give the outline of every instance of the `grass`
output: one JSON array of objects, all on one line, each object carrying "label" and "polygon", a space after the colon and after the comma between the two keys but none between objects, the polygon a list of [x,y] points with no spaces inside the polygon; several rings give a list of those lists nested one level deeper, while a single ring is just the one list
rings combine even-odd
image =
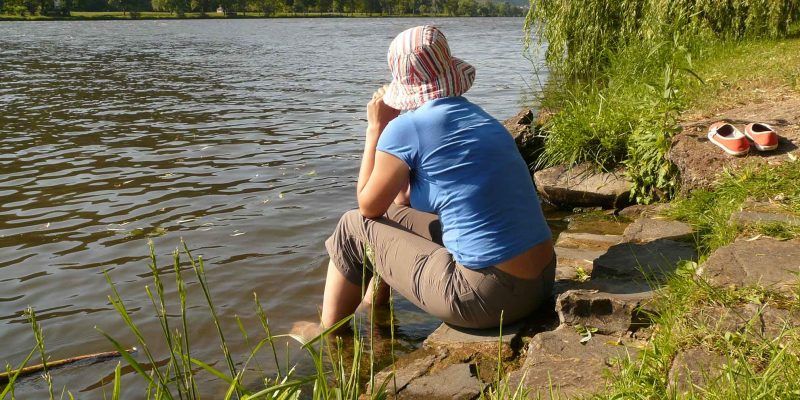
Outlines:
[{"label": "grass", "polygon": [[772,203],[777,208],[792,214],[800,214],[800,162],[788,162],[780,166],[772,168],[747,169],[734,173],[728,172],[717,187],[711,190],[697,190],[691,193],[691,197],[680,199],[673,203],[670,213],[673,217],[690,223],[697,231],[698,247],[702,256],[706,256],[718,248],[731,242],[737,237],[743,234],[754,236],[760,234],[787,239],[799,236],[800,228],[779,224],[740,225],[731,223],[731,215],[742,208],[747,201]]},{"label": "grass", "polygon": [[552,114],[539,129],[546,135],[544,148],[535,165],[537,169],[563,164],[589,163],[601,171],[624,167],[633,185],[631,196],[638,204],[673,198],[677,192],[677,171],[666,158],[672,138],[680,130],[679,123],[687,111],[705,112],[743,100],[751,93],[736,90],[756,83],[797,90],[800,72],[797,67],[800,55],[797,36],[800,31],[800,2],[776,0],[729,2],[645,0],[625,0],[613,3],[590,0],[575,2],[534,0],[525,27],[547,41],[547,47],[528,44],[533,51],[543,50],[552,77],[541,97],[541,106]]},{"label": "grass", "polygon": [[[156,257],[151,242],[149,267],[153,282],[145,288],[161,328],[160,337],[145,334],[139,327],[117,290],[111,278],[107,275],[111,293],[109,300],[134,339],[140,355],[136,357],[117,339],[100,330],[144,383],[141,392],[142,398],[163,400],[199,398],[198,378],[217,377],[227,384],[226,399],[299,399],[301,395],[315,399],[358,399],[362,394],[372,399],[385,398],[388,381],[370,385],[370,390],[365,389],[363,369],[365,359],[366,343],[356,328],[351,347],[330,333],[351,321],[352,317],[346,318],[311,340],[293,335],[273,335],[267,317],[256,296],[255,301],[256,313],[263,331],[254,345],[237,316],[237,323],[251,351],[243,360],[234,360],[221,327],[234,321],[220,321],[213,302],[202,257],[194,258],[185,243],[182,251],[174,251],[172,272],[177,290],[177,298],[170,299],[166,297],[164,273],[157,265]],[[188,269],[192,272],[206,299],[207,310],[219,337],[223,370],[213,367],[220,359],[209,363],[193,358],[186,304],[187,290],[185,273]],[[309,357],[316,373],[310,376],[298,376],[291,365],[281,365],[277,357],[276,344],[287,339],[298,341]],[[6,366],[7,371],[19,371],[38,352],[45,367],[43,373],[52,400],[55,396],[47,365],[45,340],[33,310],[27,311],[35,341],[35,347],[19,367]],[[260,367],[249,366],[255,357],[265,351],[275,362],[274,375],[265,377],[263,388],[244,387],[245,374],[255,372],[267,375]],[[7,384],[0,393],[0,399],[15,398],[14,389],[19,374],[12,374]],[[119,398],[121,379],[119,365],[114,374],[112,398]],[[152,351],[159,339],[169,354],[156,354]],[[189,259],[188,267],[181,259],[182,254]],[[72,398],[72,394],[64,387],[62,391]]]},{"label": "grass", "polygon": [[[796,350],[800,344],[800,331],[794,326],[777,327],[776,335],[762,335],[759,327],[762,314],[774,310],[797,310],[799,304],[796,297],[779,294],[757,287],[734,289],[714,288],[695,276],[690,263],[682,272],[672,278],[656,299],[655,333],[637,360],[623,360],[623,367],[611,380],[612,384],[607,390],[592,397],[596,399],[789,399],[800,396],[800,359]],[[717,355],[719,360],[705,369],[705,384],[680,387],[671,385],[669,379],[674,360],[679,353],[689,349],[697,349]],[[715,310],[727,309],[731,318],[741,317],[740,326],[728,326]],[[755,312],[751,315],[741,311],[749,305]]]},{"label": "grass", "polygon": [[[392,373],[382,381],[375,380],[377,362],[374,356],[373,318],[348,317],[310,340],[291,334],[273,335],[267,316],[254,294],[256,315],[263,330],[255,335],[247,331],[238,316],[233,322],[220,320],[211,294],[202,257],[194,257],[185,243],[182,250],[174,250],[171,270],[159,268],[151,241],[149,267],[152,284],[145,287],[154,315],[160,326],[160,334],[147,334],[140,329],[110,276],[106,275],[111,292],[109,300],[136,343],[136,355],[118,339],[99,329],[143,383],[141,397],[155,400],[198,399],[202,390],[199,384],[209,378],[218,378],[227,385],[225,399],[270,399],[293,400],[309,398],[314,400],[385,399],[394,380]],[[190,320],[187,316],[187,272],[191,272],[206,300],[206,311],[217,329],[221,352],[218,360],[204,361],[194,358],[190,333]],[[33,309],[29,309],[26,314],[31,324],[35,346],[18,367],[6,366],[10,381],[0,390],[0,400],[15,398],[14,387],[19,378],[19,372],[37,353],[44,365],[43,376],[52,399],[57,398],[47,366],[45,339]],[[496,379],[482,395],[481,399],[525,399],[528,391],[520,386],[511,388],[504,373],[501,341],[498,348],[498,370]],[[286,364],[281,365],[276,346],[288,340],[297,341],[306,353],[315,373],[300,377],[286,356]],[[242,359],[235,359],[227,347],[228,338],[223,334],[222,326],[235,323],[239,327],[250,353]],[[121,392],[121,362],[116,367],[111,387],[113,399],[118,399]],[[349,323],[355,324],[351,342],[331,334]],[[274,361],[273,373],[266,373],[259,363],[250,365],[265,354]],[[165,288],[169,285],[165,273],[173,275],[177,298],[168,298]],[[242,382],[252,381],[250,374],[258,374],[265,386],[258,388],[245,386]],[[61,397],[73,398],[73,394],[64,386]],[[156,354],[153,348],[166,348],[166,354]],[[368,336],[362,336],[361,329],[367,323]],[[389,324],[394,323],[390,302]],[[390,341],[394,343],[393,327]],[[224,368],[215,368],[220,363]]]}]

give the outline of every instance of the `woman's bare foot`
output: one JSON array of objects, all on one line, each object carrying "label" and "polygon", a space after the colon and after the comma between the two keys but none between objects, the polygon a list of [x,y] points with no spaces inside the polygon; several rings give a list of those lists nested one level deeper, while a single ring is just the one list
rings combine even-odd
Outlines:
[{"label": "woman's bare foot", "polygon": [[291,329],[290,334],[297,336],[304,344],[309,342],[318,336],[323,332],[323,329],[319,322],[303,321],[298,321],[293,324]]}]

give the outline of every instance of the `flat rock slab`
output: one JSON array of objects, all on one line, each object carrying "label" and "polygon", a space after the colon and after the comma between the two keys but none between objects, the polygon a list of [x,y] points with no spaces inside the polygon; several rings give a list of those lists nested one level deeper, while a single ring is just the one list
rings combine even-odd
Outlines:
[{"label": "flat rock slab", "polygon": [[716,250],[700,268],[699,273],[707,279],[713,285],[739,287],[757,285],[781,291],[791,291],[797,284],[800,271],[800,240],[793,240],[783,241],[767,237],[763,237],[755,240],[738,239],[733,243]]},{"label": "flat rock slab", "polygon": [[[760,317],[763,325],[762,332],[762,338],[766,340],[772,341],[784,335],[789,331],[797,332],[798,327],[800,327],[800,311],[796,310],[790,310],[782,309],[770,306],[766,306],[761,309]],[[778,342],[785,342],[783,339]]]},{"label": "flat rock slab", "polygon": [[386,388],[389,393],[397,394],[403,390],[412,380],[425,374],[440,357],[435,354],[429,354],[412,360],[405,360],[401,363],[396,363],[394,367],[391,366],[375,375],[376,386],[379,386],[389,379]]},{"label": "flat rock slab", "polygon": [[669,204],[663,203],[658,204],[644,205],[635,204],[618,211],[617,215],[621,217],[633,220],[640,217],[646,217],[651,218],[666,212],[669,208]]},{"label": "flat rock slab", "polygon": [[778,223],[796,227],[800,227],[800,217],[791,214],[778,212],[770,212],[747,210],[743,210],[738,212],[734,212],[731,216],[731,222],[742,225],[753,225],[774,223]]},{"label": "flat rock slab", "polygon": [[660,239],[685,240],[691,240],[694,232],[691,226],[683,222],[659,218],[640,217],[628,226],[623,233],[623,237],[625,241],[630,242],[644,243]]},{"label": "flat rock slab", "polygon": [[714,305],[709,305],[701,308],[693,312],[692,319],[700,326],[710,331],[722,335],[728,332],[734,333],[762,335],[763,329],[763,325],[761,317],[761,311],[758,305],[750,303],[731,307],[725,307]]},{"label": "flat rock slab", "polygon": [[706,385],[719,377],[727,361],[725,357],[700,347],[695,347],[679,352],[675,357],[668,376],[669,381],[668,388],[675,393],[684,394],[693,390],[693,388],[702,388]]},{"label": "flat rock slab", "polygon": [[596,328],[600,334],[611,334],[620,335],[650,325],[649,313],[653,310],[647,310],[647,302],[653,298],[653,291],[648,291],[629,293],[610,293],[597,290],[578,289],[576,290],[569,290],[559,295],[556,302],[556,309],[561,323],[571,326],[579,325]]},{"label": "flat rock slab", "polygon": [[582,336],[572,327],[562,326],[555,330],[537,334],[530,343],[524,364],[520,369],[512,373],[509,380],[510,386],[515,389],[520,382],[531,391],[528,397],[550,399],[551,386],[555,398],[570,398],[594,393],[604,388],[607,383],[603,373],[607,368],[615,366],[614,360],[630,356],[636,357],[639,349],[620,344],[617,338],[611,336],[596,334],[586,343],[581,343]]},{"label": "flat rock slab", "polygon": [[[674,137],[668,157],[678,168],[681,181],[680,189],[684,194],[699,188],[709,188],[717,181],[722,170],[739,170],[746,165],[773,166],[792,161],[788,154],[798,155],[798,146],[800,146],[800,97],[795,95],[769,101],[761,104],[751,104],[723,111],[711,118],[684,123],[682,132]],[[732,157],[707,140],[707,128],[713,123],[721,120],[729,121],[742,129],[747,124],[753,122],[767,122],[775,128],[780,138],[778,147],[775,151],[759,152],[754,147],[746,157]]]},{"label": "flat rock slab", "polygon": [[621,169],[613,172],[598,172],[588,164],[581,164],[571,168],[564,166],[557,166],[537,171],[534,175],[536,186],[542,197],[545,201],[558,206],[585,207],[600,206],[606,208],[620,208],[630,203],[629,195],[631,184],[626,175],[625,171]]},{"label": "flat rock slab", "polygon": [[674,272],[679,262],[683,260],[697,260],[697,252],[691,244],[665,239],[660,239],[645,243],[623,243],[612,247],[603,255],[595,260],[591,278],[625,277],[636,279],[660,279]]},{"label": "flat rock slab", "polygon": [[620,235],[600,234],[564,231],[559,234],[556,246],[560,247],[582,249],[605,250],[614,245],[621,243],[624,238]]},{"label": "flat rock slab", "polygon": [[503,344],[510,344],[513,339],[522,331],[523,323],[519,322],[512,324],[508,324],[502,328],[502,338],[500,328],[484,329],[474,329],[455,327],[444,323],[427,337],[423,345],[432,347],[439,346],[460,346],[472,344],[493,343],[497,343],[502,340]]},{"label": "flat rock slab", "polygon": [[605,250],[583,249],[556,247],[555,250],[557,258],[556,276],[556,280],[574,280],[579,278],[579,270],[586,274],[591,274],[594,264],[594,260],[605,254]]},{"label": "flat rock slab", "polygon": [[441,370],[434,372],[429,375],[420,377],[409,382],[399,393],[396,397],[400,399],[463,400],[470,400],[478,397],[487,385],[478,379],[473,368],[470,364],[463,363],[461,364],[453,364]]}]

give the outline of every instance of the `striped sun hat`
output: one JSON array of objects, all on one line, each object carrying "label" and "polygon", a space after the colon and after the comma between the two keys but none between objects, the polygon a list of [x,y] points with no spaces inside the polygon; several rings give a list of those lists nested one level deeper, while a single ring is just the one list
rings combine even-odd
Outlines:
[{"label": "striped sun hat", "polygon": [[383,98],[384,103],[395,109],[404,110],[416,109],[426,101],[444,97],[460,96],[470,88],[475,78],[475,67],[451,55],[447,40],[442,32],[434,26],[426,25],[412,28],[402,32],[392,41],[388,53],[388,62],[393,78]]}]

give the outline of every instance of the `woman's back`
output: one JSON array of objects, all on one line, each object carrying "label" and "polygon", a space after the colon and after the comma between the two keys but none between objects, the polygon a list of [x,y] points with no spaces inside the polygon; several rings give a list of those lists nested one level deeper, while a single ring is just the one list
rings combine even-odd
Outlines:
[{"label": "woman's back", "polygon": [[438,214],[442,224],[444,245],[462,265],[473,268],[483,268],[505,261],[550,238],[551,234],[544,219],[528,168],[516,148],[514,141],[502,125],[479,107],[463,97],[447,97],[426,102],[421,108],[397,117],[386,127],[378,143],[377,150],[386,152],[404,161],[411,171],[411,204],[413,208]]}]

